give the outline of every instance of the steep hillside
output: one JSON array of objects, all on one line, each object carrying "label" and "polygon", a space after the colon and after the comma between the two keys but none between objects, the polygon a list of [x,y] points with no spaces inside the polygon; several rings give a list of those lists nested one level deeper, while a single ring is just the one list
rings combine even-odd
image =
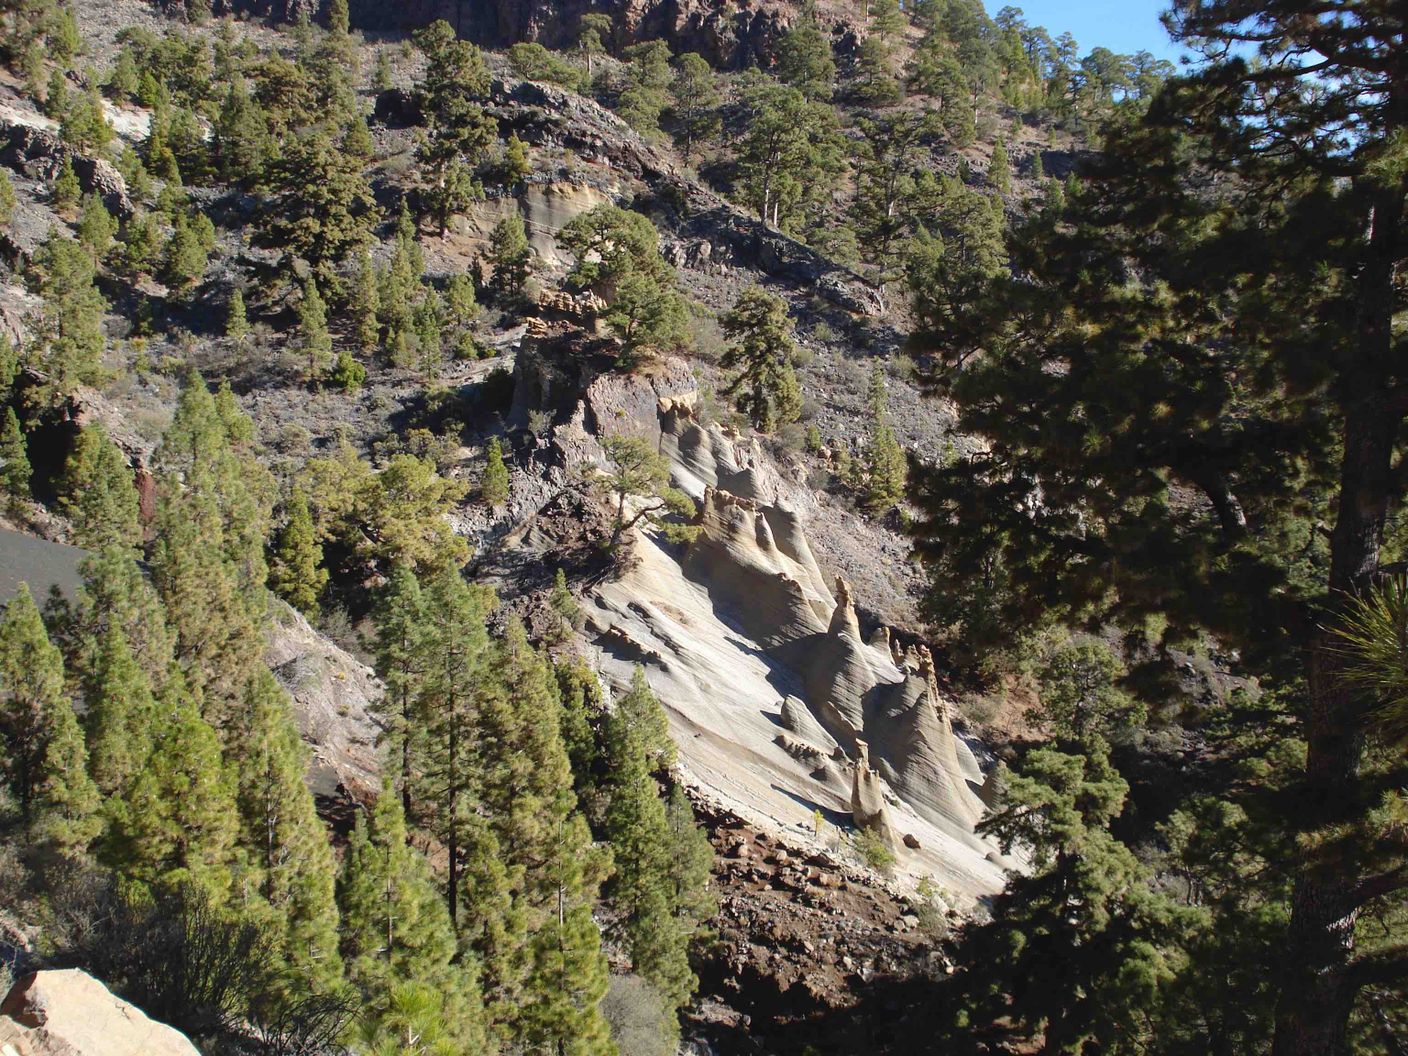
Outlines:
[{"label": "steep hillside", "polygon": [[[972,3],[860,14],[849,5],[181,3],[27,0],[4,8],[0,79],[0,482],[6,498],[0,664],[9,752],[0,833],[13,853],[14,962],[87,967],[210,1051],[395,1052],[411,1034],[461,1052],[698,1053],[909,1051],[924,1029],[924,993],[950,966],[947,927],[980,918],[1029,855],[978,827],[998,796],[995,752],[952,679],[972,645],[933,620],[925,573],[911,553],[906,473],[977,449],[921,386],[934,362],[911,336],[1005,266],[1004,224],[1061,202],[1062,183],[1095,120],[1149,91],[1132,60],[1109,78],[1019,19],[993,23]],[[133,951],[129,936],[160,921],[163,947],[219,960],[215,993]]]}]

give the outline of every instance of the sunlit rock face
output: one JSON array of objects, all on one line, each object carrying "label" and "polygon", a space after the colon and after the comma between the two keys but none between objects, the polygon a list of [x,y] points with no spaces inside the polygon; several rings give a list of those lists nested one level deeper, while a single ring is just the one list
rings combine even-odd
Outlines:
[{"label": "sunlit rock face", "polygon": [[947,888],[971,899],[1001,888],[1000,856],[972,831],[984,808],[977,794],[983,775],[969,748],[956,735],[927,650],[892,651],[888,632],[863,633],[848,583],[839,577],[829,581],[811,549],[795,492],[752,441],[695,418],[690,401],[677,395],[659,398],[660,450],[671,462],[674,484],[700,502],[699,535],[683,552],[644,532],[637,540],[625,573],[590,592],[588,630],[609,683],[623,686],[639,663],[670,714],[688,778],[738,811],[790,829],[812,829],[816,812],[839,824],[870,828],[900,853],[902,870],[938,877]]}]

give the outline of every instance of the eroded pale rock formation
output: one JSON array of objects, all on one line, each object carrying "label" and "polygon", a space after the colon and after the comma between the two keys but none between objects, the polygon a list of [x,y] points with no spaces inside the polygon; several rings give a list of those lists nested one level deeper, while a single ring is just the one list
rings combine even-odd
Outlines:
[{"label": "eroded pale rock formation", "polygon": [[984,807],[976,792],[983,779],[978,763],[955,732],[926,649],[902,650],[883,628],[864,636],[848,583],[838,576],[830,586],[809,545],[795,494],[751,441],[695,420],[690,400],[662,396],[659,400],[660,448],[672,465],[674,485],[700,500],[699,535],[682,555],[646,533],[639,536],[626,574],[598,585],[588,596],[588,633],[609,681],[622,686],[639,663],[670,713],[687,778],[737,811],[796,828],[810,828],[813,812],[875,831],[902,855],[902,865],[915,875],[935,875],[955,894],[972,899],[1002,886],[1001,859],[973,831]]}]

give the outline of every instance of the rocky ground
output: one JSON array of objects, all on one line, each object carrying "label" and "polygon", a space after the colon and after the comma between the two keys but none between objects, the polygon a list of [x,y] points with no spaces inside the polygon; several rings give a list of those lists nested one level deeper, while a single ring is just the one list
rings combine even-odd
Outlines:
[{"label": "rocky ground", "polygon": [[951,920],[940,908],[918,896],[901,897],[873,872],[849,866],[832,853],[807,848],[750,826],[735,816],[701,803],[699,809],[717,851],[715,875],[721,897],[714,938],[698,967],[703,990],[686,1028],[692,1037],[728,1052],[790,1054],[824,1043],[828,1051],[889,1052],[906,1043],[918,1025],[900,1011],[912,1004],[900,998],[910,988],[919,990],[946,966],[939,945]]}]

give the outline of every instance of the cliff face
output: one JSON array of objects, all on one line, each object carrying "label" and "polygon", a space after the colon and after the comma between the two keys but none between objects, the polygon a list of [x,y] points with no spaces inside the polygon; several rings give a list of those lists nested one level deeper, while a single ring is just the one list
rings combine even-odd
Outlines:
[{"label": "cliff face", "polygon": [[[620,45],[658,38],[666,40],[677,53],[696,51],[723,68],[740,68],[752,62],[766,62],[774,42],[795,18],[795,5],[774,0],[755,0],[742,4],[715,0],[510,0],[350,0],[349,9],[353,26],[371,33],[405,32],[441,19],[455,27],[459,35],[496,49],[521,41],[537,41],[554,48],[571,44],[581,15],[592,11],[611,15],[618,28]],[[305,13],[315,19],[323,16],[327,0],[224,0],[215,4],[217,11],[290,21]]]}]

